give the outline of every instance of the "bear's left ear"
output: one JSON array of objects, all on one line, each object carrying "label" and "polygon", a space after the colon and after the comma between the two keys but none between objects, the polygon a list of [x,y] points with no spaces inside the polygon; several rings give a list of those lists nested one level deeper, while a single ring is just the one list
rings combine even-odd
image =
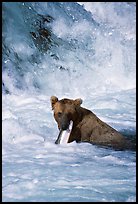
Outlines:
[{"label": "bear's left ear", "polygon": [[52,111],[54,109],[54,105],[58,100],[59,99],[55,96],[51,96],[50,101],[51,101]]},{"label": "bear's left ear", "polygon": [[83,102],[81,98],[74,100],[74,104],[77,106],[80,106],[82,103]]}]

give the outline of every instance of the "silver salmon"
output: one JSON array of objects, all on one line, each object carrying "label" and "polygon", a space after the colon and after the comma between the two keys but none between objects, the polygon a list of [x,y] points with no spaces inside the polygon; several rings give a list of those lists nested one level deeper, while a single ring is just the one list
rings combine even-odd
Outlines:
[{"label": "silver salmon", "polygon": [[70,121],[70,124],[68,129],[66,130],[60,130],[57,140],[56,139],[55,144],[64,144],[68,143],[69,138],[73,125],[73,121]]}]

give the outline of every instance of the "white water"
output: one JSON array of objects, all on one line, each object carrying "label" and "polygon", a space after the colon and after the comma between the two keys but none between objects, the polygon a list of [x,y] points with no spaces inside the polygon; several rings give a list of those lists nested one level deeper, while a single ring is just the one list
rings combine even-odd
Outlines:
[{"label": "white water", "polygon": [[[72,2],[57,3],[55,2],[11,3],[3,3],[3,68],[2,77],[4,85],[2,99],[2,146],[3,152],[2,159],[3,163],[2,168],[2,181],[3,187],[2,198],[3,202],[13,202],[69,201],[90,201],[119,201],[132,202],[136,201],[136,156],[135,152],[127,151],[117,151],[102,148],[86,143],[54,144],[59,132],[50,106],[50,96],[55,95],[60,98],[83,98],[83,106],[91,110],[103,120],[118,130],[134,136],[136,129],[136,124],[135,69],[135,45],[136,41],[135,30],[135,25],[136,21],[135,16],[135,4],[121,3],[83,2],[76,3]],[[55,19],[49,24],[43,25],[52,29],[52,46],[46,51],[36,47],[29,32],[36,31],[37,24],[35,23],[38,18],[37,14],[50,15]],[[5,93],[5,89],[9,91],[10,95]]]}]

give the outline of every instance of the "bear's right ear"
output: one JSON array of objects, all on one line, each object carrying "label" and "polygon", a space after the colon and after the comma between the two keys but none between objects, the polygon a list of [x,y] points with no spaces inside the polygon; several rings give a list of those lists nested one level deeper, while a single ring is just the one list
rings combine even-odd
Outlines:
[{"label": "bear's right ear", "polygon": [[54,109],[54,105],[58,100],[59,99],[55,96],[51,96],[50,101],[51,101],[52,111]]}]

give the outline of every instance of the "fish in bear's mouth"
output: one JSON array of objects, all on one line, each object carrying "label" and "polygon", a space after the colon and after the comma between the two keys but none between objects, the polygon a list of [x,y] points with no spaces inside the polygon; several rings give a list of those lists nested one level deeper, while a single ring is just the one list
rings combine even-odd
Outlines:
[{"label": "fish in bear's mouth", "polygon": [[69,126],[67,130],[60,130],[57,140],[56,139],[55,144],[64,144],[68,143],[69,138],[72,130],[73,125],[73,121],[70,121],[70,122]]}]

